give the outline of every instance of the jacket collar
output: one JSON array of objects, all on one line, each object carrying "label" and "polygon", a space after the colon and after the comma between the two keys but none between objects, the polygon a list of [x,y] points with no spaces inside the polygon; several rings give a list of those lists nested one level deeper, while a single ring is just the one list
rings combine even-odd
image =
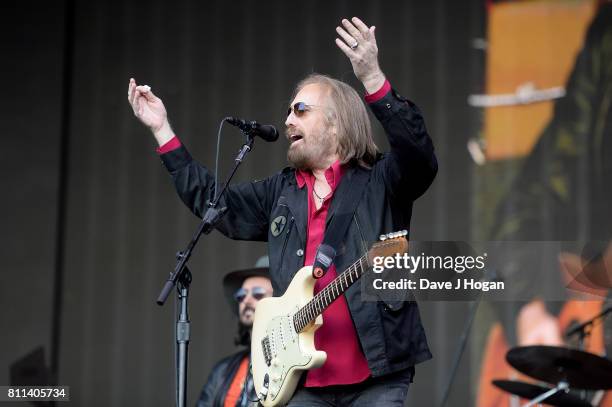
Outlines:
[{"label": "jacket collar", "polygon": [[342,205],[342,198],[346,196],[355,172],[361,170],[357,167],[353,166],[345,166],[345,170],[340,183],[337,187],[334,193],[334,197],[332,201],[327,215],[326,224],[326,229],[330,223],[334,216],[338,212],[338,208]]},{"label": "jacket collar", "polygon": [[[307,236],[308,206],[307,205],[307,188],[304,188],[305,183],[300,181],[300,177],[297,170],[292,170],[287,176],[289,183],[292,186],[285,191],[286,203],[295,220],[295,225],[303,243],[305,244]],[[342,197],[346,196],[352,178],[356,171],[366,171],[355,165],[344,165],[340,183],[336,188],[327,216],[326,223],[326,227],[328,226],[341,205]]]}]

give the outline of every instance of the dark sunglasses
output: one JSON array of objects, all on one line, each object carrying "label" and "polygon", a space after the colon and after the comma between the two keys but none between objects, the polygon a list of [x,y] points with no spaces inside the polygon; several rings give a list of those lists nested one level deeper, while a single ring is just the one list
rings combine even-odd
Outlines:
[{"label": "dark sunglasses", "polygon": [[[254,299],[259,301],[267,296],[267,291],[262,287],[256,286],[251,289],[251,295]],[[239,288],[234,295],[234,298],[238,304],[243,302],[249,293],[249,290],[244,288]]]},{"label": "dark sunglasses", "polygon": [[310,110],[310,108],[316,106],[314,105],[309,105],[303,102],[298,102],[291,106],[289,107],[287,111],[287,116],[291,115],[292,110],[296,117],[301,117],[306,111]]}]

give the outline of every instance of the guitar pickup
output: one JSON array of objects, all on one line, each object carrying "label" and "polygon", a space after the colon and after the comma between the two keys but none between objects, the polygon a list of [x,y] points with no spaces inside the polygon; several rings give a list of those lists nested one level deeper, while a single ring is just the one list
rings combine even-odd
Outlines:
[{"label": "guitar pickup", "polygon": [[268,335],[262,339],[261,343],[265,361],[268,366],[270,366],[271,365],[272,355],[270,347],[270,343]]}]

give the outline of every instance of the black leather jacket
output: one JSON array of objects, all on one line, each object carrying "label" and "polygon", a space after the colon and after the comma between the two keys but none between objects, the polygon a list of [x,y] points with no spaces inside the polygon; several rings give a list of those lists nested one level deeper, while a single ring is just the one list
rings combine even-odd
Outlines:
[{"label": "black leather jacket", "polygon": [[[427,190],[437,173],[437,163],[432,142],[428,134],[419,108],[393,91],[369,106],[386,131],[391,148],[389,152],[381,156],[371,169],[353,166],[347,170],[335,193],[335,197],[347,192],[347,180],[357,171],[367,171],[369,180],[335,261],[337,270],[343,270],[364,253],[381,234],[409,228],[413,202]],[[307,188],[298,189],[294,169],[287,168],[265,180],[241,183],[229,187],[220,206],[228,206],[228,211],[218,226],[221,232],[232,239],[268,241],[271,278],[275,295],[283,295],[295,273],[304,265],[307,221]],[[361,300],[359,284],[354,284],[345,294],[361,345],[373,377],[401,370],[431,358],[416,302],[406,301],[389,301],[367,302]],[[213,173],[194,161],[184,146],[160,156],[172,177],[177,191],[184,203],[200,218],[204,212],[214,183]],[[334,199],[328,213],[327,225],[337,210],[338,199]],[[284,218],[285,222],[280,233],[272,221]]]},{"label": "black leather jacket", "polygon": [[[208,379],[202,390],[198,401],[195,407],[223,407],[225,401],[225,397],[233,379],[243,358],[248,355],[249,350],[242,350],[225,358],[218,362],[213,368],[209,374]],[[256,400],[256,395],[251,382],[244,387],[240,398],[236,404],[236,407],[246,407],[252,404],[251,401]],[[249,375],[246,380],[252,380]]]}]

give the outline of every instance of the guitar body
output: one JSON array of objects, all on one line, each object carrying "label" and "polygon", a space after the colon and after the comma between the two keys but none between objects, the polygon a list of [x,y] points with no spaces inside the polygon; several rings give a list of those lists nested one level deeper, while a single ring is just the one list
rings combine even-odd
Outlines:
[{"label": "guitar body", "polygon": [[325,352],[316,350],[314,344],[314,332],[324,323],[320,315],[301,332],[296,333],[293,324],[293,315],[303,306],[313,298],[313,291],[316,280],[312,276],[312,266],[305,266],[298,271],[282,297],[272,297],[263,299],[257,304],[252,332],[251,349],[252,371],[255,389],[262,405],[266,407],[285,405],[291,398],[298,384],[302,371],[319,367],[325,362],[327,356]]},{"label": "guitar body", "polygon": [[316,280],[312,276],[313,266],[305,266],[296,273],[283,296],[262,299],[258,302],[255,313],[251,341],[251,357],[253,381],[259,402],[265,407],[280,406],[287,404],[293,395],[303,371],[319,367],[325,363],[327,356],[325,352],[316,350],[314,343],[315,332],[323,323],[322,312],[337,299],[369,269],[375,257],[384,257],[407,252],[408,246],[406,230],[380,236],[380,242],[374,243],[369,251],[351,265],[315,295],[313,293]]}]

